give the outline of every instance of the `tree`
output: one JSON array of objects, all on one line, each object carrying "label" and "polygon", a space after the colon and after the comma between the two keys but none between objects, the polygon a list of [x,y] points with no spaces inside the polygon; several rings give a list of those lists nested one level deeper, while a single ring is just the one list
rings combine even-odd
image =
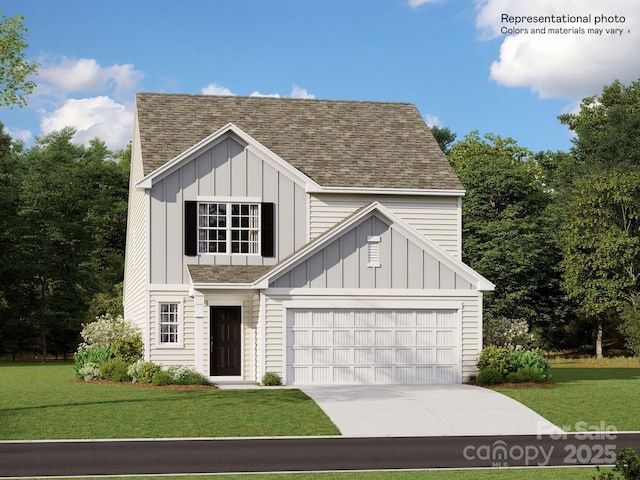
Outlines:
[{"label": "tree", "polygon": [[563,253],[562,267],[564,275],[564,285],[569,297],[576,300],[583,315],[594,321],[597,330],[596,341],[596,356],[602,357],[603,332],[607,323],[617,322],[620,313],[630,308],[636,310],[639,306],[638,277],[640,273],[640,172],[624,172],[614,170],[584,176],[576,180],[561,233]]},{"label": "tree", "polygon": [[532,326],[549,325],[553,320],[554,309],[561,298],[559,292],[559,278],[553,263],[559,260],[559,252],[553,242],[554,218],[545,215],[551,200],[539,179],[540,169],[533,159],[533,154],[510,139],[492,135],[479,136],[478,132],[473,132],[452,147],[448,157],[466,189],[466,194],[463,200],[463,260],[496,284],[496,290],[486,295],[485,305],[487,316],[495,318],[525,319]]},{"label": "tree", "polygon": [[3,16],[0,20],[0,107],[11,107],[15,105],[21,107],[26,105],[26,97],[35,89],[35,82],[29,79],[31,75],[35,74],[38,66],[36,62],[28,62],[25,58],[24,50],[28,47],[26,40],[27,29],[23,24],[24,16],[16,15],[12,17]]},{"label": "tree", "polygon": [[596,354],[602,356],[602,336],[606,325],[617,325],[622,317],[624,321],[622,331],[629,345],[633,332],[640,332],[640,317],[636,312],[638,243],[638,192],[640,165],[640,80],[626,86],[616,81],[603,88],[602,94],[582,99],[579,113],[561,115],[559,119],[577,134],[571,151],[572,161],[562,161],[560,170],[566,187],[562,205],[563,216],[562,229],[564,285],[569,297],[577,302],[583,315],[594,323],[596,331]]},{"label": "tree", "polygon": [[16,241],[23,266],[20,272],[20,281],[28,313],[27,317],[39,332],[43,362],[54,340],[62,353],[71,344],[77,343],[81,323],[87,320],[88,306],[93,296],[111,286],[117,292],[116,284],[122,281],[122,259],[124,248],[124,218],[126,210],[126,175],[101,140],[93,140],[88,147],[72,143],[74,129],[66,128],[60,131],[38,139],[37,144],[25,152],[21,160],[21,176],[18,211],[20,226]]},{"label": "tree", "polygon": [[626,170],[640,166],[640,149],[638,145],[640,138],[640,79],[627,87],[617,80],[610,85],[604,87],[601,95],[588,97],[582,99],[579,113],[559,115],[558,119],[576,134],[572,151],[582,174],[619,168]]},{"label": "tree", "polygon": [[431,132],[438,143],[443,153],[447,154],[451,146],[455,140],[457,135],[451,131],[447,126],[442,128],[434,125],[435,126],[430,127]]}]

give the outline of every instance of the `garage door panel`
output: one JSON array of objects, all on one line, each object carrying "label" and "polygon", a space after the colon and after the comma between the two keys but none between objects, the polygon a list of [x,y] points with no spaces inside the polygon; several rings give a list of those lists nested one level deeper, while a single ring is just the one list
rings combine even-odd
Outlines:
[{"label": "garage door panel", "polygon": [[373,344],[373,331],[369,330],[355,330],[354,333],[354,345],[359,346],[368,346]]},{"label": "garage door panel", "polygon": [[353,336],[351,331],[345,330],[335,330],[333,333],[333,345],[340,345],[349,346],[353,344]]},{"label": "garage door panel", "polygon": [[421,329],[416,331],[416,345],[430,346],[435,345],[435,338],[434,331],[430,330],[423,330]]},{"label": "garage door panel", "polygon": [[441,310],[299,310],[291,309],[287,316],[287,382],[297,384],[374,384],[455,383],[460,381],[458,357],[459,347],[458,320],[459,316],[456,310],[445,311]]},{"label": "garage door panel", "polygon": [[337,349],[339,348],[333,350],[333,364],[348,364],[350,365],[354,363],[354,353],[353,349]]},{"label": "garage door panel", "polygon": [[371,348],[354,348],[354,364],[359,365],[368,365],[373,363],[373,352]]}]

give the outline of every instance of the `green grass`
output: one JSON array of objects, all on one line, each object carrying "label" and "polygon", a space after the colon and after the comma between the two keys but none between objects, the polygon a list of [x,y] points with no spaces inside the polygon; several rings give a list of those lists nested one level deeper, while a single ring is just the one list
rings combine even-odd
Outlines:
[{"label": "green grass", "polygon": [[127,385],[75,383],[72,363],[51,362],[45,365],[0,363],[0,440],[29,439],[147,438],[312,435],[338,435],[339,431],[319,407],[308,397],[297,389],[220,390],[214,389],[191,390],[151,389]]},{"label": "green grass", "polygon": [[[281,473],[261,475],[233,475],[197,476],[197,480],[477,480],[509,480],[513,479],[522,480],[590,480],[599,474],[593,466],[586,468],[544,468],[508,469],[456,470],[406,471],[391,472],[387,471],[381,472],[337,472],[315,473],[295,473],[287,474]],[[119,477],[115,478],[103,477],[103,480],[150,480],[157,477]],[[172,480],[193,480],[194,476],[170,476],[161,478]],[[606,471],[611,469],[602,469]]]},{"label": "green grass", "polygon": [[[587,360],[576,360],[554,363],[551,370],[554,385],[534,387],[494,387],[493,389],[523,403],[555,424],[566,430],[575,430],[577,422],[585,422],[592,431],[597,425],[619,430],[640,430],[640,418],[637,413],[640,409],[640,368],[614,368],[621,362]],[[625,366],[631,362],[622,362]]]}]

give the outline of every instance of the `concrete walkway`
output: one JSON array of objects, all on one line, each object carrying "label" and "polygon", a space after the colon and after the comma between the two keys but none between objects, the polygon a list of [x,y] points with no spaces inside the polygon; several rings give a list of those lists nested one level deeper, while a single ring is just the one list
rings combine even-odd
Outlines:
[{"label": "concrete walkway", "polygon": [[459,385],[390,385],[368,386],[308,386],[300,388],[320,406],[340,430],[343,436],[355,437],[459,436],[478,435],[494,435],[545,434],[561,432],[560,429],[527,407],[506,396],[482,387]]}]

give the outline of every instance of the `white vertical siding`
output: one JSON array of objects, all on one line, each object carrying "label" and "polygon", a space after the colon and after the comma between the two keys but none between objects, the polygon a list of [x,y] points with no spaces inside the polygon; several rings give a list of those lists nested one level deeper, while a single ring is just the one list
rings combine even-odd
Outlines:
[{"label": "white vertical siding", "polygon": [[[415,289],[453,289],[466,290],[472,287],[470,282],[433,257],[429,252],[406,237],[401,230],[389,225],[374,214],[359,223],[328,245],[290,270],[271,281],[270,286],[278,288],[306,288]],[[377,244],[379,258],[378,267],[369,266],[369,244],[368,240],[370,236],[381,237]]]},{"label": "white vertical siding", "polygon": [[[150,223],[151,227],[151,284],[189,284],[186,264],[251,265],[272,265],[292,253],[307,242],[307,200],[304,188],[228,136],[171,174],[155,182],[150,191],[151,199]],[[199,197],[216,197],[244,199],[248,197],[275,204],[276,238],[275,258],[266,258],[256,255],[200,255],[196,257],[184,256],[184,200],[196,201]]]},{"label": "white vertical siding", "polygon": [[460,241],[461,241],[458,197],[432,196],[353,195],[337,194],[313,194],[310,200],[310,235],[312,239],[318,236],[360,208],[374,201],[378,201],[420,232],[440,246],[456,258],[460,258]]}]

